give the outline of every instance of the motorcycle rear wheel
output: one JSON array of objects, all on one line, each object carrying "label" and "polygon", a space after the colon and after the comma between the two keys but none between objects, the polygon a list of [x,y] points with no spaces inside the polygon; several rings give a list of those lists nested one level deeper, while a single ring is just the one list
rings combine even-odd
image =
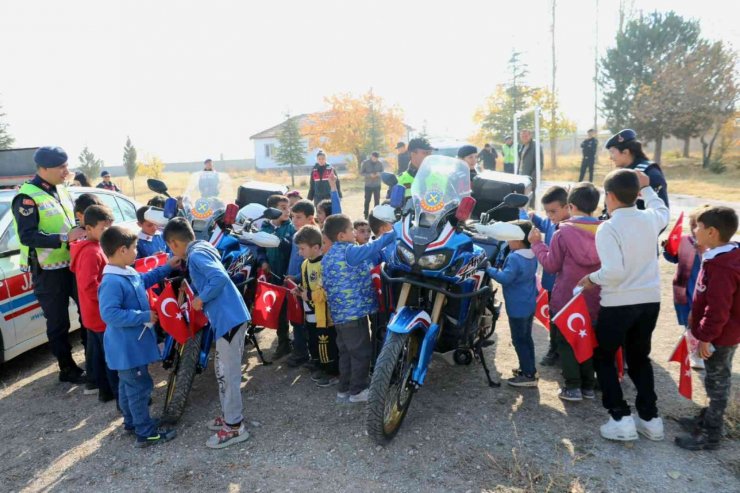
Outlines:
[{"label": "motorcycle rear wheel", "polygon": [[410,381],[413,371],[418,360],[420,345],[419,337],[416,333],[406,334],[390,333],[386,342],[382,349],[375,366],[369,390],[368,413],[366,425],[369,437],[377,444],[384,445],[391,441],[398,432],[407,413],[414,391]]},{"label": "motorcycle rear wheel", "polygon": [[180,419],[184,411],[189,393],[196,373],[204,330],[201,330],[183,345],[176,343],[174,350],[176,352],[173,364],[173,368],[169,375],[162,415],[160,421],[166,424],[174,424]]}]

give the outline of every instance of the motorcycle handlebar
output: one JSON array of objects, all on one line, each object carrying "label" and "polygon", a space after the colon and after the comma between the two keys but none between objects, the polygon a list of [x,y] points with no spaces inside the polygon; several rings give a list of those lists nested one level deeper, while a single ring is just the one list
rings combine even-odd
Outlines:
[{"label": "motorcycle handlebar", "polygon": [[454,293],[429,283],[428,283],[407,277],[392,277],[388,275],[385,269],[381,269],[381,274],[386,281],[392,283],[407,283],[419,287],[434,290],[454,299],[461,299],[468,298],[480,295],[490,291],[490,286],[486,286],[478,290],[468,293]]}]

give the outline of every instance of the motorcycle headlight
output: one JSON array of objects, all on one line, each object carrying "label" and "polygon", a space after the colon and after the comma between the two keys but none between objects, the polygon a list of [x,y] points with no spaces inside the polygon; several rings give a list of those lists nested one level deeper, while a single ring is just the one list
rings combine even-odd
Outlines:
[{"label": "motorcycle headlight", "polygon": [[443,253],[428,254],[423,256],[418,259],[418,264],[421,268],[429,270],[434,270],[439,269],[446,265],[448,261],[448,257],[447,253],[441,252]]},{"label": "motorcycle headlight", "polygon": [[396,251],[397,257],[403,262],[409,265],[413,265],[415,261],[414,253],[408,249],[400,244],[398,244]]}]

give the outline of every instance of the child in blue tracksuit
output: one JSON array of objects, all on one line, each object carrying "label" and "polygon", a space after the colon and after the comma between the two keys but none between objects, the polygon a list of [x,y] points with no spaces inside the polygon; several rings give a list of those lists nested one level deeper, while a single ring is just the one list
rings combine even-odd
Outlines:
[{"label": "child in blue tracksuit", "polygon": [[[535,227],[544,234],[544,243],[549,246],[553,236],[557,230],[560,223],[570,218],[570,214],[567,201],[568,195],[568,191],[564,188],[560,186],[552,186],[546,190],[542,196],[541,201],[547,218],[542,218],[533,212],[529,212],[529,217]],[[546,366],[551,366],[555,364],[559,356],[557,352],[557,342],[555,338],[558,329],[551,325],[549,332],[549,344],[548,351],[539,364]],[[541,278],[542,287],[548,292],[549,299],[552,299],[551,293],[555,282],[556,274],[543,271]]]},{"label": "child in blue tracksuit", "polygon": [[377,240],[361,246],[355,244],[353,223],[347,215],[329,215],[324,224],[324,234],[332,244],[322,260],[323,281],[331,317],[334,322],[337,334],[337,344],[339,351],[339,378],[337,402],[365,403],[368,398],[368,381],[372,352],[367,316],[376,311],[378,307],[377,298],[373,288],[370,270],[371,266],[370,262],[389,244],[395,241],[397,235],[392,231],[383,235]]},{"label": "child in blue tracksuit", "polygon": [[106,325],[104,336],[105,361],[109,369],[117,371],[119,379],[119,406],[124,418],[124,430],[136,433],[136,447],[142,447],[170,440],[176,436],[176,430],[159,428],[156,421],[149,414],[148,405],[153,387],[147,365],[161,359],[152,325],[157,322],[156,312],[150,310],[146,289],[163,280],[180,262],[180,258],[174,257],[165,265],[145,274],[137,273],[130,265],[135,261],[137,235],[124,228],[112,225],[100,238],[100,244],[108,259],[108,265],[104,268],[102,281],[98,289],[98,297],[101,316]]},{"label": "child in blue tracksuit", "polygon": [[164,240],[156,224],[146,220],[145,215],[150,206],[143,206],[138,209],[136,213],[137,217],[137,223],[141,229],[138,235],[137,248],[137,259],[152,256],[161,252],[171,253]]},{"label": "child in blue tracksuit", "polygon": [[501,269],[487,267],[487,273],[502,286],[511,334],[512,341],[519,361],[519,369],[514,371],[515,376],[507,381],[509,385],[519,387],[537,387],[537,378],[535,364],[535,350],[532,335],[532,326],[536,303],[537,290],[536,283],[537,260],[531,249],[527,238],[533,226],[529,221],[518,220],[512,223],[518,225],[524,232],[524,240],[509,240],[508,245],[511,252],[506,259]]},{"label": "child in blue tracksuit", "polygon": [[197,296],[192,303],[192,308],[204,311],[214,332],[216,343],[215,372],[219,388],[219,395],[223,416],[219,416],[209,423],[208,428],[218,433],[209,438],[206,444],[208,448],[220,449],[246,440],[250,437],[243,423],[243,407],[240,388],[241,382],[241,363],[244,345],[246,324],[251,318],[242,296],[229,277],[221,262],[220,254],[209,242],[195,239],[195,235],[188,221],[184,218],[176,218],[169,221],[164,231],[164,237],[173,254],[186,258],[190,278]]}]

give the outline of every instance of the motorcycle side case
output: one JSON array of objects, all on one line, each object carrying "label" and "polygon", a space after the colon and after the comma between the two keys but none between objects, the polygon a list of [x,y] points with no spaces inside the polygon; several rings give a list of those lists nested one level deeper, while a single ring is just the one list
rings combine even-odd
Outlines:
[{"label": "motorcycle side case", "polygon": [[[504,197],[510,193],[517,193],[531,196],[532,190],[532,184],[531,177],[522,175],[515,175],[508,173],[487,170],[478,174],[471,183],[472,197],[476,199],[476,205],[471,218],[479,219],[481,213],[485,212],[498,205],[503,201]],[[509,221],[519,219],[518,210],[503,208],[494,213],[493,219],[499,221]]]},{"label": "motorcycle side case", "polygon": [[240,209],[250,203],[257,203],[266,206],[269,196],[274,195],[285,195],[289,189],[286,186],[277,184],[257,181],[248,181],[238,187],[236,203]]}]

